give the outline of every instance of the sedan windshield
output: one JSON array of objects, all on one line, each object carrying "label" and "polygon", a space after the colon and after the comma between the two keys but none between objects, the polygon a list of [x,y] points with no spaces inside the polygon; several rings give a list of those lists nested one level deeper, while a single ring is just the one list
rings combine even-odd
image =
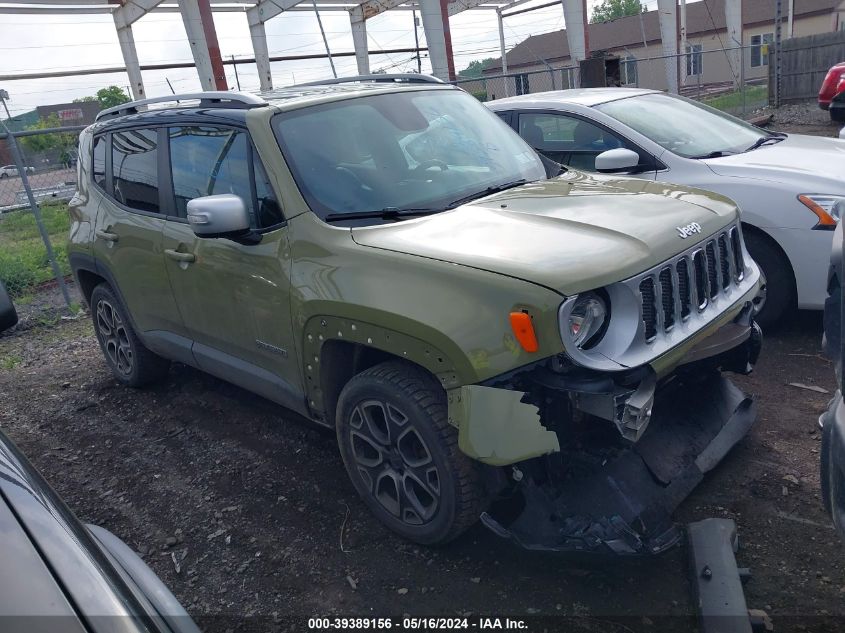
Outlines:
[{"label": "sedan windshield", "polygon": [[713,157],[743,152],[759,145],[761,139],[778,138],[745,122],[713,108],[680,96],[652,93],[599,104],[596,108],[652,140],[673,153],[686,158],[698,158]]},{"label": "sedan windshield", "polygon": [[545,178],[545,168],[535,152],[501,120],[470,95],[458,90],[429,89],[368,96],[319,105],[279,115],[273,120],[277,137],[300,190],[315,213],[330,221],[343,220],[344,214],[390,219],[440,211],[463,201],[525,182]]}]

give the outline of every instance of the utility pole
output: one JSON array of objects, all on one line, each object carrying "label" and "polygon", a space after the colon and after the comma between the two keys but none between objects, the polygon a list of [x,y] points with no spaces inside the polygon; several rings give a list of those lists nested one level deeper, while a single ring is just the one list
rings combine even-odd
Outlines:
[{"label": "utility pole", "polygon": [[774,107],[779,108],[781,104],[781,87],[782,65],[781,57],[782,31],[782,0],[776,0],[775,13],[774,54],[775,52],[774,75]]},{"label": "utility pole", "polygon": [[231,56],[236,80],[237,90],[240,91],[241,89],[239,81],[239,77],[237,67],[237,65],[235,61],[235,56],[233,55]]},{"label": "utility pole", "polygon": [[422,74],[421,73],[421,60],[419,48],[418,27],[418,20],[416,10],[412,10],[412,14],[414,26],[414,31],[416,54],[418,73]]},{"label": "utility pole", "polygon": [[334,78],[337,78],[337,74],[333,60],[331,54],[328,43],[317,6],[316,0],[312,0],[314,10],[318,23],[319,28],[323,39],[326,52],[331,68]]}]

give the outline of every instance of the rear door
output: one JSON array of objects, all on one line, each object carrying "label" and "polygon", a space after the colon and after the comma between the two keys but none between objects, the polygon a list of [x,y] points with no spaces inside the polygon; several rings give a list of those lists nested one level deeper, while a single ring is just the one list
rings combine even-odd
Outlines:
[{"label": "rear door", "polygon": [[[280,207],[246,129],[241,128],[199,124],[170,127],[168,136],[174,204],[178,217],[170,219],[165,227],[163,244],[167,269],[179,309],[194,344],[193,354],[202,369],[284,404],[301,394],[301,378],[294,348],[290,308],[290,263],[287,228]],[[198,239],[185,220],[187,202],[194,198],[224,193],[236,194],[243,199],[250,213],[252,228],[263,236],[259,244],[242,244],[226,238]]]},{"label": "rear door", "polygon": [[94,255],[98,266],[118,292],[139,332],[161,331],[183,333],[183,326],[174,299],[165,267],[162,245],[162,239],[167,207],[159,186],[163,169],[160,148],[162,139],[166,140],[164,128],[140,127],[121,130],[94,138],[96,152],[101,143],[105,144],[106,172],[105,183],[92,185],[104,193],[95,224]]}]

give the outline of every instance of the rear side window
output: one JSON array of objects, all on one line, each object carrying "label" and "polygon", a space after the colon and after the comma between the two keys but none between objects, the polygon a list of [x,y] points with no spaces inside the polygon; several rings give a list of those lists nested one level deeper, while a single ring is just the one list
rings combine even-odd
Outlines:
[{"label": "rear side window", "polygon": [[156,213],[160,212],[158,184],[158,134],[156,129],[138,129],[112,133],[112,172],[113,196],[119,203],[134,209]]},{"label": "rear side window", "polygon": [[94,139],[93,150],[92,174],[93,182],[105,190],[106,185],[106,136],[101,136]]}]

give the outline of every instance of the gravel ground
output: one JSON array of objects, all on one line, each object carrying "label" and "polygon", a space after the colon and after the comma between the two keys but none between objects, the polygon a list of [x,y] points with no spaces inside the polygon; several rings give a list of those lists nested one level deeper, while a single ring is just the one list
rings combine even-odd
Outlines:
[{"label": "gravel ground", "polygon": [[[146,559],[206,631],[255,630],[306,631],[308,616],[486,615],[527,617],[531,631],[695,631],[685,549],[647,560],[588,560],[529,554],[504,543],[479,525],[450,546],[434,549],[418,548],[388,533],[368,513],[347,480],[332,435],[258,397],[189,368],[175,365],[167,382],[148,390],[125,389],[113,380],[102,359],[88,317],[65,321],[57,288],[48,286],[19,308],[23,324],[0,338],[0,426],[22,449],[83,521],[99,524],[119,535]],[[739,386],[756,397],[760,413],[752,431],[676,512],[681,523],[714,516],[735,518],[740,532],[739,565],[752,567],[753,577],[745,589],[749,607],[767,610],[778,631],[837,631],[845,614],[845,570],[841,546],[819,501],[819,418],[835,388],[832,365],[820,355],[821,321],[819,313],[800,313],[790,325],[766,337],[763,355],[754,375],[735,379]],[[772,127],[790,132],[835,135],[839,129],[828,124],[798,125],[785,114]],[[824,392],[791,386],[790,382],[817,387]]]},{"label": "gravel ground", "polygon": [[[254,624],[257,630],[305,630],[311,616],[460,615],[529,616],[532,630],[675,631],[695,629],[683,547],[651,560],[586,560],[527,554],[501,541],[479,525],[450,546],[436,549],[417,548],[385,531],[368,513],[347,481],[332,435],[255,396],[189,368],[175,365],[167,383],[148,390],[124,389],[113,380],[100,355],[89,319],[40,321],[28,315],[30,326],[0,337],[0,426],[24,451],[82,520],[107,527],[139,552],[207,631],[224,631]],[[820,317],[808,312],[780,333],[767,337],[764,354],[755,374],[736,382],[757,398],[761,413],[750,434],[678,510],[681,522],[721,515],[737,520],[742,542],[738,563],[752,567],[754,577],[746,587],[749,606],[767,610],[780,630],[826,631],[844,613],[845,575],[839,544],[819,501],[817,420],[830,395],[788,385],[794,382],[834,390],[832,367],[820,354]],[[36,301],[47,310],[60,302],[55,288],[47,288]]]}]

